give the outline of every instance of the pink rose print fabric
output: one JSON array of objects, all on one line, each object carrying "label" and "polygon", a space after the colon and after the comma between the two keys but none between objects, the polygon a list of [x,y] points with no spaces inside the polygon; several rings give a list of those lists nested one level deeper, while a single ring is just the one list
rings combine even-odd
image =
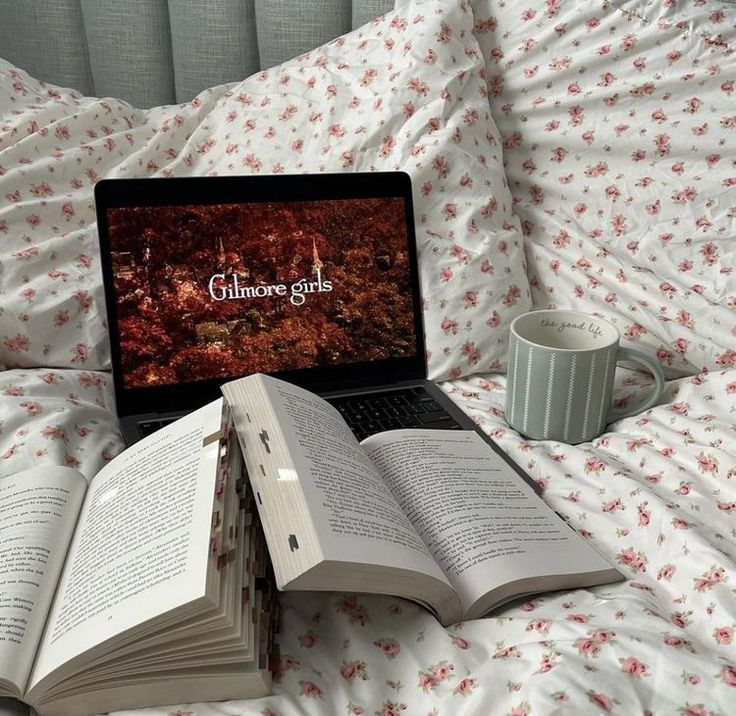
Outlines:
[{"label": "pink rose print fabric", "polygon": [[[736,576],[736,551],[733,540],[736,510],[736,460],[733,448],[734,416],[736,409],[736,370],[730,369],[670,381],[662,403],[643,414],[619,421],[593,442],[575,446],[549,441],[526,441],[503,422],[505,376],[474,377],[444,384],[447,391],[539,485],[545,500],[627,576],[626,583],[565,594],[535,598],[520,608],[530,610],[529,630],[541,639],[534,647],[550,646],[537,671],[520,666],[532,646],[528,639],[506,639],[498,657],[508,664],[518,664],[517,676],[510,675],[530,713],[550,711],[552,697],[572,713],[688,713],[707,714],[728,713],[734,698],[734,668],[736,664],[733,581]],[[632,404],[651,388],[651,378],[634,371],[620,370],[614,394],[618,404]],[[556,631],[562,622],[582,629],[577,637],[561,637]],[[552,674],[568,683],[548,681],[544,694],[539,691],[538,674]],[[520,613],[514,606],[499,615],[509,628]],[[655,688],[654,683],[668,683],[666,691]]]},{"label": "pink rose print fabric", "polygon": [[47,465],[63,465],[78,470],[90,480],[105,463],[123,450],[123,443],[114,409],[112,382],[109,373],[51,368],[30,370],[19,369],[0,371],[0,477],[27,469]]},{"label": "pink rose print fabric", "polygon": [[498,0],[474,0],[475,30],[486,64],[490,106],[502,136],[505,172],[514,198],[514,210],[522,221],[534,307],[571,308],[598,313],[616,323],[627,344],[657,355],[668,377],[736,366],[736,287],[734,237],[736,233],[736,171],[732,159],[736,137],[734,7],[721,2],[652,2],[648,0],[578,2],[553,0],[520,3]]},{"label": "pink rose print fabric", "polygon": [[[320,49],[245,82],[207,91],[191,104],[140,112],[114,100],[97,100],[47,86],[6,64],[0,64],[0,361],[10,370],[0,371],[0,475],[41,464],[72,464],[89,477],[122,448],[112,404],[91,191],[98,177],[404,168],[414,176],[430,367],[450,396],[532,476],[547,501],[624,574],[623,583],[519,599],[485,618],[443,629],[427,611],[407,601],[384,596],[286,593],[275,692],[268,698],[131,711],[149,716],[494,714],[500,716],[563,714],[729,714],[736,702],[736,456],[736,346],[734,310],[733,105],[735,10],[719,3],[541,1],[400,2],[394,13]],[[525,440],[504,423],[505,330],[512,317],[530,306],[518,228],[522,229],[534,304],[596,311],[616,322],[629,344],[659,355],[670,379],[659,406],[611,425],[597,440],[577,446]],[[622,368],[616,377],[615,404],[632,405],[651,387],[648,376]]]},{"label": "pink rose print fabric", "polygon": [[472,30],[472,13],[465,4],[407,3],[393,14],[285,64],[252,78],[231,89],[192,134],[185,147],[163,173],[244,174],[402,170],[412,175],[429,373],[435,379],[499,369],[506,361],[506,330],[511,320],[530,307],[520,227],[511,210],[511,197],[503,174],[500,137],[489,113],[483,61]]},{"label": "pink rose print fabric", "polygon": [[189,105],[141,111],[117,100],[81,97],[78,93],[39,82],[0,59],[0,301],[0,365],[8,368],[47,366],[86,370],[110,369],[110,362],[92,186],[101,178],[123,175],[154,176],[160,165],[171,160],[223,89],[205,91]]},{"label": "pink rose print fabric", "polygon": [[507,327],[512,319],[530,307],[519,220],[511,213],[511,197],[503,174],[500,136],[490,116],[482,56],[472,31],[472,13],[465,4],[414,4],[301,57],[237,84],[210,89],[188,104],[141,111],[114,100],[93,99],[41,83],[6,63],[0,65],[0,195],[0,238],[3,242],[0,326],[0,360],[8,367],[53,366],[88,370],[109,368],[92,189],[100,177],[291,173],[402,170],[411,174],[413,182],[429,373],[438,379],[498,369],[505,364]]}]

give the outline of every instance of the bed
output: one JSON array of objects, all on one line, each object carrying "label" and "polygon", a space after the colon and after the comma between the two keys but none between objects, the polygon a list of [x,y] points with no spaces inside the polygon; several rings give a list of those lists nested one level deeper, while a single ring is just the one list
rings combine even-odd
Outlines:
[{"label": "bed", "polygon": [[[330,594],[285,594],[278,679],[272,696],[263,699],[144,710],[145,714],[492,714],[520,716],[563,713],[727,715],[736,705],[736,448],[736,102],[736,8],[727,2],[655,3],[644,0],[465,2],[398,0],[395,10],[369,21],[384,6],[362,5],[361,26],[291,60],[250,48],[269,67],[246,78],[180,79],[180,92],[201,92],[181,103],[174,69],[162,83],[165,102],[96,98],[93,83],[74,90],[45,83],[7,60],[0,64],[0,475],[41,464],[74,466],[90,477],[122,448],[112,398],[91,188],[100,177],[404,169],[413,177],[430,375],[536,480],[545,499],[628,577],[622,584],[544,595],[508,606],[489,617],[443,629],[423,608],[391,597]],[[657,355],[669,380],[657,406],[611,425],[602,436],[578,446],[525,440],[503,420],[508,325],[519,313],[548,306],[597,312],[617,324],[626,344]],[[648,376],[623,368],[618,375],[616,403],[630,405],[650,387]],[[329,21],[350,25],[351,12],[324,12]],[[92,61],[87,78],[105,73]]]}]

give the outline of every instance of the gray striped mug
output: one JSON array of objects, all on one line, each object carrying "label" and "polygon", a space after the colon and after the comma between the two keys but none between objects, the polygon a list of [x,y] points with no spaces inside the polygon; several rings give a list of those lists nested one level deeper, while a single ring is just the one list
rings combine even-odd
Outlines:
[{"label": "gray striped mug", "polygon": [[[608,321],[586,313],[567,310],[540,310],[520,315],[511,323],[507,379],[506,418],[509,425],[527,437],[540,440],[554,440],[572,444],[588,441],[600,434],[608,423],[642,412],[656,403],[664,388],[664,376],[661,368],[655,359],[641,352],[620,346],[620,334],[616,327]],[[654,391],[639,404],[629,409],[611,408],[615,368],[618,361],[630,361],[641,364],[655,377]]]}]

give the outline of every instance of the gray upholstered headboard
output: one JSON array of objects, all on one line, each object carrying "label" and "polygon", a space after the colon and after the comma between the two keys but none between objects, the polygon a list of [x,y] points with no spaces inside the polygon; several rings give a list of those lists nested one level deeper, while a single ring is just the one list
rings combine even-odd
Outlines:
[{"label": "gray upholstered headboard", "polygon": [[240,79],[306,51],[355,28],[394,7],[391,0],[0,0],[0,56],[40,79],[79,90],[88,95],[119,97],[140,108],[185,101],[206,87]]}]

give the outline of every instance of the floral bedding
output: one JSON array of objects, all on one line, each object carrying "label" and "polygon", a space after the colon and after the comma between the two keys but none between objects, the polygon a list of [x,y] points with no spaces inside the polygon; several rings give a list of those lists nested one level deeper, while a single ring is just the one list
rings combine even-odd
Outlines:
[{"label": "floral bedding", "polygon": [[505,170],[523,228],[534,306],[599,311],[615,322],[628,343],[657,355],[668,376],[675,377],[736,365],[736,246],[734,242],[736,171],[733,148],[736,141],[736,97],[734,93],[734,6],[719,2],[601,1],[581,3],[552,1],[521,4],[493,0],[474,3],[476,35],[486,61],[490,106],[503,138]]},{"label": "floral bedding", "polygon": [[[71,464],[89,476],[123,448],[114,415],[91,190],[98,177],[405,168],[414,179],[430,375],[539,483],[545,499],[628,576],[621,584],[547,595],[510,605],[488,618],[443,628],[422,608],[388,596],[285,594],[278,681],[267,699],[144,710],[151,714],[589,714],[730,714],[736,703],[736,547],[736,286],[733,279],[736,175],[733,152],[736,10],[723,3],[577,2],[415,2],[400,0],[394,13],[311,53],[239,84],[209,89],[190,104],[140,111],[115,100],[89,98],[41,83],[0,61],[0,364],[0,475],[43,464]],[[620,421],[593,442],[577,446],[524,440],[503,422],[505,334],[510,319],[533,306],[593,310],[617,322],[626,343],[658,355],[671,380],[659,405],[641,415]],[[621,369],[615,399],[628,405],[650,386],[648,376]]]}]

